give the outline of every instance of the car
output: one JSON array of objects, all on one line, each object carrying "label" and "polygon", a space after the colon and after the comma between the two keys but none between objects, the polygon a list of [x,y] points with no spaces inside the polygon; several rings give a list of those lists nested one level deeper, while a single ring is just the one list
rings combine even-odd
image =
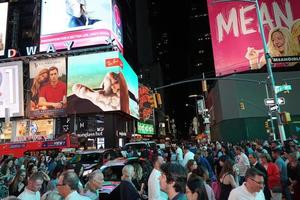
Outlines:
[{"label": "car", "polygon": [[128,150],[131,149],[134,151],[136,151],[138,154],[138,156],[142,155],[140,154],[142,149],[145,149],[154,150],[157,146],[156,142],[152,141],[136,141],[138,142],[134,142],[126,143],[123,148],[122,153],[123,156],[126,157]]},{"label": "car", "polygon": [[119,195],[120,195],[119,189],[119,185],[121,181],[122,174],[122,170],[125,165],[130,164],[138,163],[141,164],[142,168],[145,169],[145,167],[151,167],[148,170],[149,175],[152,169],[151,165],[148,160],[141,158],[135,157],[131,157],[133,158],[118,158],[114,160],[108,161],[99,168],[102,172],[104,176],[104,181],[103,186],[100,192],[100,196],[102,200],[109,200],[120,199]]},{"label": "car", "polygon": [[82,164],[84,168],[83,177],[85,177],[89,174],[95,169],[102,165],[107,161],[110,160],[114,160],[115,158],[122,157],[122,156],[119,150],[115,149],[98,149],[96,150],[80,150],[75,152],[73,156],[69,161],[69,163],[74,165],[78,162]]}]

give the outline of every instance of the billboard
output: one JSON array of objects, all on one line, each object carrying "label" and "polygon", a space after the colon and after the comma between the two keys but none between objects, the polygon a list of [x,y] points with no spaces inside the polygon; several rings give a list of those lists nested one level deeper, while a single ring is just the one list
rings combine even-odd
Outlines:
[{"label": "billboard", "polygon": [[28,95],[27,108],[28,117],[33,118],[46,118],[57,117],[66,115],[65,109],[67,106],[66,91],[67,87],[66,82],[66,61],[64,57],[63,58],[45,59],[47,60],[32,61],[29,63],[30,71],[30,89],[29,87],[30,94]]},{"label": "billboard", "polygon": [[122,53],[123,49],[123,34],[121,18],[121,14],[119,8],[114,0],[41,0],[42,7],[41,20],[40,51],[46,51],[50,44],[53,44],[56,50],[63,49],[68,49],[66,43],[72,41],[74,42],[73,47],[82,47],[94,45],[108,44],[110,41],[117,45]]},{"label": "billboard", "polygon": [[12,117],[16,117],[23,116],[24,114],[23,90],[23,66],[21,61],[19,62],[12,62],[4,63],[0,64],[0,118],[4,118],[5,116],[5,111],[7,114],[7,116]]},{"label": "billboard", "polygon": [[16,136],[14,140],[17,141],[27,141],[40,140],[53,139],[54,137],[54,128],[55,124],[53,119],[44,119],[40,120],[21,120],[15,121],[16,125]]},{"label": "billboard", "polygon": [[[239,1],[216,3],[212,0],[208,0],[208,7],[211,35],[214,57],[216,76],[221,76],[232,73],[260,69],[266,64],[261,36],[259,29],[259,24],[257,18],[256,8],[254,3]],[[300,61],[300,15],[299,11],[300,7],[300,1],[296,0],[259,0],[260,11],[263,25],[268,47],[272,58],[274,67],[278,67],[293,66]]]},{"label": "billboard", "polygon": [[5,3],[0,3],[0,56],[3,56],[5,53],[6,37],[7,21],[8,8],[8,4],[7,2]]},{"label": "billboard", "polygon": [[154,130],[154,126],[153,124],[149,124],[140,122],[138,122],[137,127],[137,133],[142,134],[151,135],[155,134]]},{"label": "billboard", "polygon": [[68,87],[67,92],[68,106],[67,111],[69,114],[82,113],[96,113],[110,111],[122,111],[134,117],[138,118],[138,80],[137,76],[125,59],[119,52],[115,51],[116,52],[109,52],[84,55],[69,57],[68,62]]},{"label": "billboard", "polygon": [[12,136],[12,122],[6,123],[4,122],[0,122],[0,140],[10,140]]},{"label": "billboard", "polygon": [[80,138],[85,137],[83,138],[88,138],[103,137],[104,129],[104,115],[99,114],[97,115],[87,116],[83,116],[77,117],[76,121],[77,125],[76,135]]}]

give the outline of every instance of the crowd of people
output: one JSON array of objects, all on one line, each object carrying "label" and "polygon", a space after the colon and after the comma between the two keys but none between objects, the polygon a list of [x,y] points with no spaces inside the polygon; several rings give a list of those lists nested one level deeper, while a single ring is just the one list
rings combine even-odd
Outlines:
[{"label": "crowd of people", "polygon": [[[139,156],[147,161],[143,166],[137,163],[131,164],[126,164],[123,168],[119,186],[113,192],[119,196],[113,199],[132,200],[146,199],[153,200],[227,200],[238,200],[251,199],[255,200],[272,199],[279,199],[294,200],[300,199],[300,164],[299,160],[300,148],[297,142],[291,141],[284,146],[275,141],[270,143],[266,142],[251,142],[235,145],[217,142],[210,143],[206,142],[199,143],[185,142],[168,146],[164,149],[143,149],[139,152],[134,153],[135,149],[130,149],[127,156]],[[101,170],[97,169],[88,175],[88,179],[83,179],[83,164],[70,164],[63,153],[49,155],[45,154],[29,155],[16,159],[9,156],[3,156],[0,163],[0,198],[29,200],[59,200],[63,199],[70,200],[94,200],[101,199],[101,190],[106,174],[102,174]]]}]

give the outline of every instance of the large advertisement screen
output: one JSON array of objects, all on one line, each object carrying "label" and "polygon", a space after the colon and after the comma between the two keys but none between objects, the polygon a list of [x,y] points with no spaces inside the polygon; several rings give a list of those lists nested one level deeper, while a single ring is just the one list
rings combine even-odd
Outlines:
[{"label": "large advertisement screen", "polygon": [[7,21],[8,5],[8,3],[0,3],[0,56],[3,56],[5,53],[6,37]]},{"label": "large advertisement screen", "polygon": [[67,91],[68,107],[68,113],[72,114],[77,113],[96,113],[110,111],[118,111],[120,110],[137,118],[138,118],[138,80],[137,76],[126,61],[119,52],[104,52],[106,53],[101,53],[69,57],[68,62],[68,87]]},{"label": "large advertisement screen", "polygon": [[28,97],[27,111],[30,118],[46,118],[57,117],[66,115],[65,109],[67,106],[67,101],[66,96],[67,92],[66,77],[66,61],[64,57],[62,58],[58,58],[50,59],[35,61],[30,62],[29,66],[30,68],[30,89],[29,87],[30,94]]},{"label": "large advertisement screen", "polygon": [[10,63],[6,63],[0,64],[0,118],[9,117],[14,117],[23,116],[24,114],[23,90],[23,67],[22,62],[8,62]]},{"label": "large advertisement screen", "polygon": [[67,49],[66,42],[74,41],[73,47],[82,47],[96,45],[107,44],[112,41],[123,51],[122,27],[120,10],[114,0],[42,0],[41,24],[40,47],[40,51],[46,51],[49,44],[53,44],[56,50]]},{"label": "large advertisement screen", "polygon": [[[267,63],[264,56],[263,43],[261,37],[255,4],[247,2],[239,1],[216,3],[212,0],[208,0],[208,6],[211,35],[214,57],[216,76],[220,76],[232,73],[258,69],[262,68]],[[279,67],[294,66],[299,62],[300,50],[300,0],[260,0],[259,3],[262,22],[267,43],[273,63],[273,67]]]}]

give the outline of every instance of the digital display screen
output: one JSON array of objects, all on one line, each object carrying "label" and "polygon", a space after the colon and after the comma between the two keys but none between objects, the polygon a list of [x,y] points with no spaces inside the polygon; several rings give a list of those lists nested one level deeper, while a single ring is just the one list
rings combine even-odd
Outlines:
[{"label": "digital display screen", "polygon": [[67,49],[66,42],[74,41],[73,47],[84,47],[94,45],[105,45],[111,42],[119,47],[120,51],[123,52],[123,36],[120,10],[114,0],[42,0],[41,3],[42,10],[41,15],[40,51],[46,51],[50,43],[53,44],[56,50]]}]

